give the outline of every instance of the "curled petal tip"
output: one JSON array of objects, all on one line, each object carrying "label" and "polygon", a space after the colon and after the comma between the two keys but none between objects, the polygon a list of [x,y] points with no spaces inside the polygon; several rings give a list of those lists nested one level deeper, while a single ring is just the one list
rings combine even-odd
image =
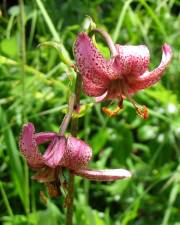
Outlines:
[{"label": "curled petal tip", "polygon": [[169,63],[172,57],[172,50],[170,46],[170,44],[169,46],[166,42],[162,47],[163,54],[162,58],[162,62],[170,64]]},{"label": "curled petal tip", "polygon": [[[121,172],[123,176],[124,174],[124,178],[128,178],[132,177],[132,173],[130,171],[123,169],[121,169]],[[120,172],[120,171],[119,170],[119,172]]]},{"label": "curled petal tip", "polygon": [[163,50],[166,54],[169,53],[173,52],[172,51],[171,47],[169,47],[171,46],[166,43],[164,43],[163,47],[162,45]]},{"label": "curled petal tip", "polygon": [[74,50],[76,61],[77,66],[82,78],[83,89],[86,94],[90,96],[99,96],[103,94],[106,91],[108,83],[108,75],[110,71],[109,71],[107,63],[103,56],[95,47],[92,42],[92,41],[89,36],[85,33],[80,33],[77,38],[74,46]]},{"label": "curled petal tip", "polygon": [[34,138],[35,129],[33,124],[31,123],[26,123],[28,124],[24,124],[22,129],[22,133],[21,133],[19,141],[19,145],[21,153],[25,155],[25,157],[27,152],[28,154],[29,147],[28,149],[29,145],[33,144],[32,143],[32,139]]},{"label": "curled petal tip", "polygon": [[95,101],[98,103],[105,100],[107,96],[108,92],[106,91],[105,93],[100,96],[96,97],[95,96]]},{"label": "curled petal tip", "polygon": [[24,133],[26,132],[30,132],[31,133],[35,132],[35,129],[33,123],[29,122],[25,124],[24,124],[22,129]]},{"label": "curled petal tip", "polygon": [[120,179],[130,178],[132,176],[131,172],[125,169],[115,169],[97,170],[86,169],[82,169],[74,172],[75,174],[88,179],[90,180],[101,181],[112,181]]},{"label": "curled petal tip", "polygon": [[33,124],[32,123],[28,123],[23,126],[21,137],[20,135],[19,145],[21,153],[23,154],[27,161],[30,167],[35,168],[33,169],[42,167],[44,163],[42,155],[38,152],[38,148],[37,143],[35,137],[35,129]]},{"label": "curled petal tip", "polygon": [[133,92],[150,87],[159,81],[163,75],[172,58],[172,51],[171,46],[165,43],[162,47],[162,58],[160,63],[159,66],[152,71],[146,71],[145,73],[133,80],[130,80],[128,81],[133,91]]}]

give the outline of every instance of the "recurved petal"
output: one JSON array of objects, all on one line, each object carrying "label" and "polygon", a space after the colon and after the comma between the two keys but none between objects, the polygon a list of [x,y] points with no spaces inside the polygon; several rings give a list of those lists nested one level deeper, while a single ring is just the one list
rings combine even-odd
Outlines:
[{"label": "recurved petal", "polygon": [[66,145],[66,138],[63,136],[59,137],[55,137],[49,145],[46,151],[43,156],[44,160],[46,165],[52,168],[55,168],[56,166],[61,165],[61,161],[65,153]]},{"label": "recurved petal", "polygon": [[38,145],[41,144],[45,143],[52,140],[53,138],[57,136],[58,135],[54,132],[39,132],[41,133],[36,133],[35,136],[36,142]]},{"label": "recurved petal", "polygon": [[87,144],[83,141],[74,137],[70,136],[67,139],[66,153],[64,155],[64,166],[72,170],[74,170],[86,167],[88,163],[92,156],[92,151],[89,145]]},{"label": "recurved petal", "polygon": [[131,45],[125,45],[125,46],[116,44],[116,48],[118,52],[118,55],[113,59],[111,60],[114,60],[113,63],[114,70],[116,70],[119,77],[126,76],[130,77],[134,76],[138,76],[145,72],[147,69],[149,64],[150,58],[150,56],[148,48],[144,45],[135,46]]},{"label": "recurved petal", "polygon": [[95,98],[95,100],[97,103],[100,102],[104,101],[106,98],[108,94],[107,90],[106,92],[102,94],[102,95]]},{"label": "recurved petal", "polygon": [[43,167],[44,165],[44,161],[42,156],[38,150],[38,146],[36,142],[35,135],[35,129],[33,124],[32,123],[28,123],[23,126],[21,137],[20,135],[19,145],[21,153],[24,155],[30,167],[34,168],[34,169]]},{"label": "recurved petal", "polygon": [[121,179],[127,178],[131,177],[131,173],[128,170],[124,169],[113,169],[99,170],[85,169],[81,169],[79,170],[75,170],[74,173],[75,174],[82,177],[86,178],[90,180],[101,181],[111,181]]},{"label": "recurved petal", "polygon": [[134,90],[130,92],[135,92],[139,90],[147,88],[153,85],[158,82],[161,78],[165,70],[170,62],[172,58],[172,51],[171,47],[167,44],[164,44],[162,47],[162,57],[160,65],[155,69],[152,71],[151,72],[147,71],[142,75],[133,79],[132,80],[128,79],[128,82],[130,89]]},{"label": "recurved petal", "polygon": [[106,60],[104,58],[98,51],[93,44],[91,40],[86,33],[80,33],[78,36],[74,46],[74,51],[76,59],[76,63],[78,67],[79,71],[82,76],[83,85],[83,89],[86,94],[90,96],[98,96],[104,93],[107,89],[107,88],[109,81],[108,76],[109,78],[109,72]]}]

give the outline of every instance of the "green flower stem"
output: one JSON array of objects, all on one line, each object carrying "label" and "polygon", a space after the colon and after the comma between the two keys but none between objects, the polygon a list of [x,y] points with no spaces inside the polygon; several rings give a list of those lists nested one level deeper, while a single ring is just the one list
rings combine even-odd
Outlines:
[{"label": "green flower stem", "polygon": [[[68,192],[67,201],[68,199],[67,206],[66,223],[66,225],[72,225],[73,223],[73,208],[74,190],[74,175],[70,170],[69,173],[69,177],[68,188]],[[80,103],[81,85],[81,75],[79,74],[77,74],[77,76],[75,88],[75,99],[74,110],[78,109]],[[78,120],[77,118],[73,118],[72,120],[71,127],[71,133],[73,137],[77,136],[78,128]]]},{"label": "green flower stem", "polygon": [[59,134],[61,136],[63,136],[68,126],[72,116],[73,111],[74,111],[75,100],[75,96],[73,93],[69,98],[68,108],[68,112],[65,116],[60,127]]},{"label": "green flower stem", "polygon": [[93,29],[92,32],[100,33],[105,40],[108,46],[111,53],[112,58],[113,57],[117,55],[118,54],[115,46],[113,41],[110,36],[106,31],[102,30],[95,28],[97,29]]}]

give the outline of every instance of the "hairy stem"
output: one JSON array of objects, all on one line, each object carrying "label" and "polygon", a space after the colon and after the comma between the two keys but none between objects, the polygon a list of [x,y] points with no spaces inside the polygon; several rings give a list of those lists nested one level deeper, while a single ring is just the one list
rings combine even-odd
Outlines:
[{"label": "hairy stem", "polygon": [[[72,225],[73,219],[73,208],[74,190],[74,174],[70,171],[69,170],[69,175],[68,192],[68,197],[67,211],[66,218],[66,225]],[[75,88],[75,99],[74,110],[78,110],[78,109],[80,102],[81,84],[81,76],[79,73],[77,76]],[[75,118],[72,120],[71,127],[71,133],[73,137],[77,136],[78,128],[78,120],[79,119]]]},{"label": "hairy stem", "polygon": [[92,32],[95,32],[100,33],[105,40],[108,46],[111,53],[112,58],[113,57],[117,55],[118,54],[113,41],[110,36],[107,32],[96,28],[97,29],[93,29]]}]

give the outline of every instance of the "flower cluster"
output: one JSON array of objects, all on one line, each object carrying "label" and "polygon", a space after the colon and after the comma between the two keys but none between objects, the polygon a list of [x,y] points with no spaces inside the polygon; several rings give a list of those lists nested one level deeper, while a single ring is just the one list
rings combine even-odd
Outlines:
[{"label": "flower cluster", "polygon": [[[116,111],[110,111],[107,107],[103,110],[111,116],[116,114],[123,105],[124,97],[130,100],[134,106],[138,114],[144,118],[147,118],[147,111],[146,107],[140,107],[130,96],[138,91],[151,86],[157,82],[161,77],[172,57],[172,52],[170,46],[165,43],[162,48],[163,52],[162,59],[160,65],[152,71],[148,71],[148,67],[150,60],[149,51],[147,47],[143,45],[135,46],[129,45],[123,46],[118,44],[114,45],[110,37],[106,32],[96,29],[96,32],[99,32],[105,38],[112,55],[110,59],[106,60],[93,44],[93,43],[89,36],[85,33],[80,33],[77,38],[74,49],[77,67],[82,78],[83,89],[85,94],[96,97],[96,101],[102,101],[108,99],[118,99],[119,102]],[[44,132],[36,133],[33,123],[28,123],[23,126],[22,133],[20,137],[19,145],[21,153],[24,155],[30,167],[37,172],[33,178],[45,183],[54,183],[60,186],[59,177],[62,173],[64,168],[71,170],[74,174],[91,180],[104,181],[109,181],[131,177],[131,173],[127,170],[123,169],[119,169],[97,170],[88,168],[88,164],[92,157],[92,151],[90,146],[83,141],[72,136],[65,136],[64,133],[72,115],[74,105],[70,104],[71,106],[68,113],[63,121],[61,131],[60,133],[50,132]],[[48,147],[42,155],[39,149],[39,145],[46,143],[49,142]]]}]

